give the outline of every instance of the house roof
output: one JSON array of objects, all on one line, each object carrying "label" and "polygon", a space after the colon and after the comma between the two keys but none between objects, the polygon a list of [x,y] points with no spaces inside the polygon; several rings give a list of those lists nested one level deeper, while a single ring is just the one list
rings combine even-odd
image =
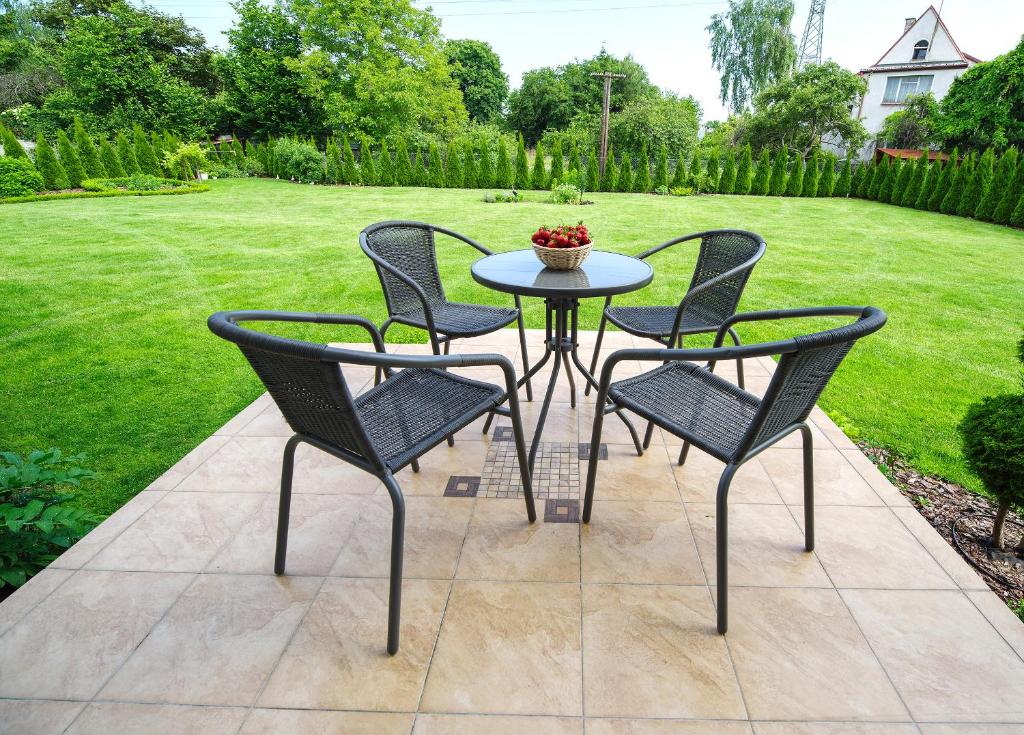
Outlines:
[{"label": "house roof", "polygon": [[961,50],[936,9],[933,5],[929,5],[927,9],[913,22],[879,58],[874,64],[861,71],[869,73],[886,70],[897,70],[888,67],[897,66],[911,68],[960,68],[956,67],[938,66],[933,62],[923,61],[918,64],[911,63],[895,65],[883,65],[882,61],[902,39],[906,37],[930,11],[934,13],[939,25],[948,37],[954,49],[959,56],[962,63],[967,64],[981,62],[977,57],[965,53]]},{"label": "house roof", "polygon": [[[922,151],[918,149],[905,149],[876,147],[875,157],[876,161],[885,156],[901,159],[917,159],[921,157]],[[927,151],[929,160],[948,160],[949,154],[933,151]]]}]

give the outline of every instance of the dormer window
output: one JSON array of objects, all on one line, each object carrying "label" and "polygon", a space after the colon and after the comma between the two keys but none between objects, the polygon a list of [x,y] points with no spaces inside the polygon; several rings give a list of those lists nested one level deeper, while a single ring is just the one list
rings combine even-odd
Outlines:
[{"label": "dormer window", "polygon": [[929,41],[922,39],[915,44],[912,59],[913,61],[922,60],[926,58],[929,46]]}]

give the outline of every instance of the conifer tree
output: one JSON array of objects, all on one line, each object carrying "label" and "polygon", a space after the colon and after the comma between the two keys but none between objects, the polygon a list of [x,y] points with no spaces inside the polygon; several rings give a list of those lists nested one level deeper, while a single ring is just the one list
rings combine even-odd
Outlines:
[{"label": "conifer tree", "polygon": [[613,146],[609,145],[605,168],[604,175],[601,181],[600,190],[607,192],[612,192],[616,190],[618,174],[618,168],[615,162]]},{"label": "conifer tree", "polygon": [[865,175],[868,168],[866,164],[862,164],[851,169],[851,173],[849,189],[849,198],[859,197],[864,185]]},{"label": "conifer tree", "polygon": [[80,188],[83,180],[87,177],[76,150],[67,135],[63,130],[58,130],[58,149],[60,157],[60,162],[66,172],[69,188]]},{"label": "conifer tree", "polygon": [[131,175],[141,173],[134,150],[133,146],[127,135],[122,132],[115,135],[115,145],[118,156],[126,175]]},{"label": "conifer tree", "polygon": [[46,190],[51,191],[69,188],[67,175],[63,167],[60,163],[52,147],[41,133],[37,135],[35,154],[35,166],[42,176]]},{"label": "conifer tree", "polygon": [[581,162],[577,143],[574,140],[571,145],[569,158],[568,171],[582,172]]},{"label": "conifer tree", "polygon": [[699,149],[695,149],[693,155],[690,160],[687,179],[688,185],[696,187],[696,183],[702,175],[702,164]]},{"label": "conifer tree", "polygon": [[479,160],[477,174],[477,183],[479,188],[490,188],[495,186],[495,169],[488,142],[485,140],[479,144]]},{"label": "conifer tree", "polygon": [[381,143],[380,153],[378,159],[378,184],[382,186],[396,186],[396,172],[395,163],[388,143],[385,141]]},{"label": "conifer tree", "polygon": [[409,152],[410,161],[409,168],[409,182],[408,186],[416,187],[420,187],[424,185],[426,172],[423,166],[423,150],[418,146],[414,145],[410,148],[407,143],[406,147]]},{"label": "conifer tree", "polygon": [[514,189],[525,189],[529,187],[530,178],[527,157],[522,133],[519,133],[518,137],[516,158],[514,168]]},{"label": "conifer tree", "polygon": [[820,174],[816,194],[817,197],[832,197],[836,183],[835,169],[837,161],[834,155],[830,152],[826,152]]},{"label": "conifer tree", "polygon": [[754,174],[750,190],[751,195],[765,196],[769,194],[772,169],[772,165],[770,153],[766,147],[762,152],[756,171]]},{"label": "conifer tree", "polygon": [[616,191],[621,192],[629,192],[633,190],[633,171],[632,158],[628,154],[623,156],[617,172],[616,182]]},{"label": "conifer tree", "polygon": [[912,206],[917,209],[922,210],[927,210],[928,201],[936,184],[941,171],[940,163],[937,159],[935,162],[926,165],[917,198]]},{"label": "conifer tree", "polygon": [[832,197],[845,198],[851,195],[853,185],[852,166],[850,155],[848,154],[843,164],[842,170],[835,182],[831,195]]},{"label": "conifer tree", "polygon": [[719,158],[717,149],[712,151],[708,159],[707,166],[705,170],[706,184],[709,192],[716,192],[718,189],[718,185],[721,175],[719,164]]},{"label": "conifer tree", "polygon": [[967,182],[973,172],[973,160],[972,156],[967,156],[956,168],[950,178],[949,186],[941,203],[939,211],[944,214],[956,214],[961,199]]},{"label": "conifer tree", "polygon": [[668,155],[666,145],[662,143],[659,153],[656,165],[653,183],[653,188],[656,190],[662,187],[667,187],[669,182],[668,169]]},{"label": "conifer tree", "polygon": [[773,196],[783,196],[786,190],[787,182],[788,155],[788,150],[785,146],[777,152],[773,163],[769,183],[769,193]]},{"label": "conifer tree", "polygon": [[963,194],[957,208],[957,215],[967,217],[973,217],[986,191],[991,184],[995,160],[994,152],[990,147],[980,158],[973,170],[970,178],[966,180]]},{"label": "conifer tree", "polygon": [[908,181],[908,172],[911,172],[911,167],[907,162],[901,159],[897,159],[894,162],[895,169],[891,175],[886,200],[887,202],[898,206],[901,200],[902,193],[906,186]]},{"label": "conifer tree", "polygon": [[980,220],[994,222],[995,210],[1004,192],[1011,187],[1017,166],[1018,153],[1016,147],[1010,147],[1000,158],[989,184],[978,205],[975,212],[975,217]]},{"label": "conifer tree", "polygon": [[685,187],[687,178],[685,157],[680,153],[676,160],[671,181],[669,185],[671,189]]},{"label": "conifer tree", "polygon": [[340,152],[333,137],[328,139],[325,148],[325,182],[333,184],[342,183],[342,177]]},{"label": "conifer tree", "polygon": [[1024,195],[1022,195],[1012,212],[1009,220],[1009,224],[1015,227],[1024,227]]},{"label": "conifer tree", "polygon": [[377,169],[372,150],[370,140],[364,134],[360,141],[359,171],[360,175],[360,181],[363,185],[372,186],[378,184],[378,176]]},{"label": "conifer tree", "polygon": [[889,158],[884,158],[872,166],[871,176],[867,198],[874,201],[878,200],[881,187],[889,166]]},{"label": "conifer tree", "polygon": [[934,182],[932,189],[927,202],[927,210],[937,212],[941,210],[941,205],[950,186],[957,166],[958,156],[958,149],[956,148],[947,161],[943,163],[939,158],[935,165],[940,167],[939,171],[933,176]]},{"label": "conifer tree", "polygon": [[[258,160],[260,156],[258,148],[253,143],[251,139],[246,141],[244,148],[246,158]],[[177,142],[173,140],[173,136],[169,133],[165,133],[165,149],[170,150],[176,150],[178,146]],[[335,150],[337,150],[337,146],[335,142]],[[331,139],[333,143],[333,136]]]},{"label": "conifer tree", "polygon": [[737,175],[735,156],[733,149],[731,148],[727,151],[725,163],[719,183],[718,192],[724,194],[731,194],[735,188]]},{"label": "conifer tree", "polygon": [[478,188],[479,184],[479,172],[476,157],[476,152],[471,142],[467,139],[463,144],[463,168],[462,172],[463,180],[463,188]]},{"label": "conifer tree", "polygon": [[495,174],[495,186],[502,188],[512,188],[514,181],[513,172],[505,140],[502,136],[498,142],[498,147],[497,160]]},{"label": "conifer tree", "polygon": [[[154,156],[161,170],[163,175],[173,178],[172,173],[165,169],[164,163],[165,157],[164,137],[154,131],[150,133],[150,143],[153,149]],[[241,162],[244,158],[244,154],[240,153],[234,157],[237,162]]]},{"label": "conifer tree", "polygon": [[650,165],[648,148],[645,141],[641,147],[640,155],[633,173],[632,190],[636,192],[645,193],[651,191]]},{"label": "conifer tree", "polygon": [[87,178],[107,178],[107,173],[100,160],[98,151],[93,141],[85,129],[80,119],[75,118],[73,125],[73,137],[78,155]]},{"label": "conifer tree", "polygon": [[818,150],[815,150],[806,166],[802,190],[800,196],[811,198],[817,197],[820,178],[820,155]]},{"label": "conifer tree", "polygon": [[14,133],[4,125],[0,124],[0,143],[4,150],[3,155],[7,157],[16,158],[24,158],[29,159],[28,155]]},{"label": "conifer tree", "polygon": [[921,189],[925,181],[928,167],[928,150],[922,150],[921,155],[912,165],[912,170],[906,187],[901,194],[900,205],[906,207],[914,207],[920,196]]},{"label": "conifer tree", "polygon": [[743,195],[749,194],[751,190],[753,173],[753,168],[752,151],[749,142],[744,148],[738,165],[735,185],[733,189],[733,193]]},{"label": "conifer tree", "polygon": [[1004,191],[994,212],[993,221],[1000,224],[1009,224],[1016,203],[1024,193],[1024,157],[1018,157],[1018,162],[1009,185]]},{"label": "conifer tree", "polygon": [[599,157],[598,153],[595,149],[588,157],[586,168],[586,187],[588,191],[599,191],[601,187],[600,176]]},{"label": "conifer tree", "polygon": [[445,188],[447,184],[445,172],[439,148],[436,142],[430,142],[428,150],[428,186],[435,188]]},{"label": "conifer tree", "polygon": [[414,184],[413,179],[413,163],[410,157],[410,153],[406,138],[403,136],[398,139],[396,147],[395,158],[395,170],[396,184],[400,186],[410,186]]},{"label": "conifer tree", "polygon": [[552,188],[556,182],[563,183],[565,178],[564,163],[561,140],[559,137],[552,146],[551,157],[551,164],[549,178]]},{"label": "conifer tree", "polygon": [[[231,144],[233,155],[236,162],[241,162],[245,157],[245,153],[240,141],[236,137]],[[310,143],[315,146],[315,142],[311,140]],[[156,145],[154,142],[154,148],[156,149]]]},{"label": "conifer tree", "polygon": [[137,123],[133,128],[133,146],[135,154],[141,173],[156,176],[160,176],[162,171],[156,158],[155,152],[148,137]]},{"label": "conifer tree", "polygon": [[455,142],[451,141],[448,145],[445,160],[445,172],[446,186],[449,188],[462,188],[464,184],[464,177],[462,167],[462,160]]},{"label": "conifer tree", "polygon": [[801,156],[797,154],[787,180],[787,184],[785,196],[792,197],[796,197],[801,196],[803,189],[803,183],[805,171],[805,166]]},{"label": "conifer tree", "polygon": [[342,158],[342,181],[347,184],[356,184],[360,183],[360,174],[355,157],[354,152],[346,135],[343,139],[341,152]]},{"label": "conifer tree", "polygon": [[544,150],[540,141],[538,141],[535,148],[531,175],[530,180],[530,189],[543,190],[548,188],[548,180]]},{"label": "conifer tree", "polygon": [[885,177],[882,181],[879,193],[879,201],[885,203],[892,203],[894,194],[897,189],[899,181],[905,167],[900,159],[893,159],[890,163]]},{"label": "conifer tree", "polygon": [[116,150],[107,140],[102,140],[100,147],[100,158],[108,177],[115,178],[121,178],[127,175],[118,157]]}]

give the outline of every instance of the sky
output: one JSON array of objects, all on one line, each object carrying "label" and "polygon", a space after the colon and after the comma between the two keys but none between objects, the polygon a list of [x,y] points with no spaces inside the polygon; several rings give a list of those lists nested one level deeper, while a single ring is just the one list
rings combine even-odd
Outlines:
[{"label": "sky", "polygon": [[[705,120],[723,119],[727,112],[719,100],[720,80],[711,64],[706,27],[712,15],[728,7],[724,0],[413,0],[417,8],[431,7],[440,20],[446,38],[469,38],[487,41],[500,56],[512,87],[519,86],[523,72],[542,66],[556,66],[578,58],[594,56],[603,46],[615,56],[631,55],[646,68],[654,84],[682,95],[693,95],[702,105]],[[854,71],[873,64],[901,35],[906,17],[919,16],[929,5],[921,0],[828,0],[824,19],[823,55]],[[986,61],[1015,47],[1024,31],[1024,0],[943,0],[942,17],[962,51]],[[234,16],[228,0],[148,0],[148,4],[170,13],[182,15],[217,47],[225,44],[224,32]],[[799,44],[811,0],[797,0],[792,30]]]}]

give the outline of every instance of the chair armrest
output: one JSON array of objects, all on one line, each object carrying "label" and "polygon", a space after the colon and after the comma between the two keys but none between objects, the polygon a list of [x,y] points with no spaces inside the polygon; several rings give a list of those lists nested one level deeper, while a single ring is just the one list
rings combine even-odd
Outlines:
[{"label": "chair armrest", "polygon": [[722,324],[715,337],[714,348],[720,348],[729,329],[738,323],[753,321],[766,321],[801,318],[808,318],[838,316],[848,316],[865,317],[878,310],[873,307],[859,306],[835,306],[831,307],[810,307],[781,310],[767,310],[751,312],[742,312],[733,315]]},{"label": "chair armrest", "polygon": [[363,251],[377,267],[386,271],[400,280],[406,285],[411,288],[421,302],[428,331],[430,335],[433,348],[438,352],[438,345],[437,334],[431,306],[423,289],[409,276],[380,257],[361,241],[361,247]]},{"label": "chair armrest", "polygon": [[641,253],[635,257],[639,259],[645,259],[653,255],[674,245],[700,238],[709,233],[701,232],[678,237],[662,243]]},{"label": "chair armrest", "polygon": [[385,344],[378,328],[366,318],[356,315],[325,313],[275,311],[261,310],[241,310],[229,312],[217,312],[208,319],[208,325],[214,333],[221,334],[224,324],[247,321],[280,322],[293,322],[336,325],[357,326],[363,328],[370,336],[376,352],[386,353]]},{"label": "chair armrest", "polygon": [[462,234],[446,228],[432,225],[431,227],[434,231],[442,233],[448,236],[466,243],[485,255],[493,255],[494,252],[472,239]]}]

